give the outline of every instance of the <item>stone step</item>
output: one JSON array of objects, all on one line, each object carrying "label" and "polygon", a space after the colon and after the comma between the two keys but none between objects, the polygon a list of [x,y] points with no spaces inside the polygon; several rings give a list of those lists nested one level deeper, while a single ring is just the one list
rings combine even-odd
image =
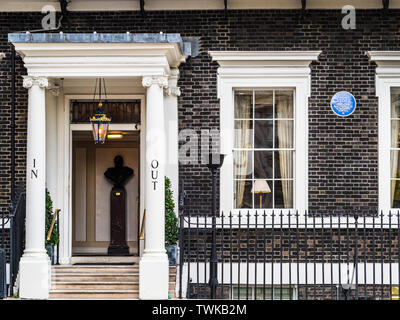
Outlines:
[{"label": "stone step", "polygon": [[[101,281],[93,282],[85,281],[81,282],[63,281],[52,282],[52,286],[51,290],[79,289],[82,290],[101,290],[105,289],[110,290],[139,290],[139,285],[138,281],[117,281],[99,282]],[[169,282],[169,290],[174,290],[175,286],[175,282]]]},{"label": "stone step", "polygon": [[62,290],[50,290],[50,299],[139,299],[139,290],[105,290],[106,289],[98,290],[94,290],[82,289],[84,290],[76,289],[66,289]]},{"label": "stone step", "polygon": [[92,274],[75,274],[65,273],[63,274],[52,275],[52,281],[65,281],[82,282],[86,281],[93,282],[97,282],[118,281],[139,281],[139,274],[108,274],[104,273]]},{"label": "stone step", "polygon": [[114,273],[135,272],[139,272],[139,267],[137,266],[98,266],[100,265],[92,266],[71,266],[67,265],[69,266],[53,266],[52,268],[52,272],[55,273],[61,272],[64,273],[68,272],[69,273],[88,273],[101,272]]},{"label": "stone step", "polygon": [[[52,288],[50,292],[50,299],[139,299],[139,269],[138,265],[60,265],[52,267]],[[176,267],[170,267],[169,284],[169,298],[175,298],[175,283],[177,278],[176,271]]]},{"label": "stone step", "polygon": [[82,255],[78,256],[75,256],[71,257],[71,264],[84,263],[134,263],[138,264],[140,259],[138,256],[87,256]]}]

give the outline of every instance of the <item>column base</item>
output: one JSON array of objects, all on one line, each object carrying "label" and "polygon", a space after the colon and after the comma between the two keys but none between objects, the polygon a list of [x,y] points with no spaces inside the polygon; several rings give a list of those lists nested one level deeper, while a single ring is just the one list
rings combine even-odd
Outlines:
[{"label": "column base", "polygon": [[143,300],[159,300],[168,299],[169,279],[169,266],[167,254],[165,253],[144,253],[139,263],[139,298]]},{"label": "column base", "polygon": [[51,269],[50,260],[46,252],[41,253],[24,253],[20,260],[19,271],[20,276],[19,289],[19,297],[23,299],[48,299],[51,283],[51,278],[50,273]]}]

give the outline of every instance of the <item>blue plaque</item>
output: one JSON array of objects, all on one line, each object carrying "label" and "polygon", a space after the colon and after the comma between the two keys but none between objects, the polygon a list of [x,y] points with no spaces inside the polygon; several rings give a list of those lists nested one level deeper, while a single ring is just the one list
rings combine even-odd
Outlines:
[{"label": "blue plaque", "polygon": [[332,97],[331,102],[331,107],[334,113],[339,116],[345,117],[350,115],[355,111],[356,107],[356,100],[352,94],[346,91],[342,91],[337,93]]}]

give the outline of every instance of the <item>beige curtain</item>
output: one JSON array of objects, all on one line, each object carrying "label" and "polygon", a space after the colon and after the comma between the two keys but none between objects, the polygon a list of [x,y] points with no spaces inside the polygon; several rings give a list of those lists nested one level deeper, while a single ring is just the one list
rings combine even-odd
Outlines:
[{"label": "beige curtain", "polygon": [[[236,121],[235,128],[235,148],[244,148],[249,147],[250,139],[251,135],[250,126],[250,121],[251,99],[249,99],[249,96],[236,95],[236,108],[240,108],[241,118],[245,118],[249,120]],[[248,173],[247,171],[249,162],[249,152],[244,150],[237,150],[234,154],[234,161],[236,176],[235,178],[245,178]],[[246,181],[242,180],[236,182],[236,208],[240,208],[242,207]]]},{"label": "beige curtain", "polygon": [[[280,148],[293,148],[293,121],[282,121],[278,120],[277,122],[278,146]],[[279,161],[281,176],[282,179],[292,178],[293,166],[293,152],[289,151],[281,150],[279,152]],[[276,103],[276,107],[277,113],[278,118],[291,118],[291,109],[293,108],[292,103],[293,103],[292,99],[277,99]],[[284,205],[285,208],[293,208],[293,185],[292,181],[282,180],[282,186]]]}]

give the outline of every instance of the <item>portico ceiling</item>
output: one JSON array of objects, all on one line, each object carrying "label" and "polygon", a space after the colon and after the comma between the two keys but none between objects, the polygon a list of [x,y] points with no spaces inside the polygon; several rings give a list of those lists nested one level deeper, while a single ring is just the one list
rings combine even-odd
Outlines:
[{"label": "portico ceiling", "polygon": [[170,75],[170,68],[178,67],[188,56],[197,54],[197,39],[184,39],[178,34],[132,34],[128,33],[120,34],[74,34],[52,33],[14,33],[8,35],[8,40],[15,46],[15,50],[22,56],[28,75],[36,76],[61,77],[65,78],[94,77],[131,77],[151,75]]}]

